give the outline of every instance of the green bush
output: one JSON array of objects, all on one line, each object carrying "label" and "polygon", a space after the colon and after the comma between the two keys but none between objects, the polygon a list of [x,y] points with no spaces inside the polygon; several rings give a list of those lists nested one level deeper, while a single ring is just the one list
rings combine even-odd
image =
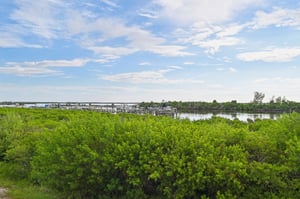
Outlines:
[{"label": "green bush", "polygon": [[277,121],[267,120],[259,120],[252,123],[247,123],[214,117],[210,120],[193,122],[186,120],[177,120],[167,117],[142,116],[126,114],[115,115],[95,112],[30,109],[0,109],[1,121],[1,149],[0,172],[11,171],[6,174],[12,178],[19,176],[23,179],[28,179],[35,184],[50,188],[61,193],[67,198],[243,198],[300,198],[299,192],[300,182],[300,167],[299,114],[286,115]]}]

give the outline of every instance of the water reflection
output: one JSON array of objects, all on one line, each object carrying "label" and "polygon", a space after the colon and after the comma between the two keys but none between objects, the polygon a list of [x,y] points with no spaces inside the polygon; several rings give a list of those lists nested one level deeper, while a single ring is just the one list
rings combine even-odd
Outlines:
[{"label": "water reflection", "polygon": [[232,119],[230,120],[238,119],[242,121],[254,120],[259,119],[271,119],[275,120],[279,118],[282,114],[266,113],[242,113],[237,112],[233,113],[178,113],[177,117],[180,119],[188,119],[193,121],[196,120],[204,120],[212,118],[213,116],[224,117],[222,118]]}]

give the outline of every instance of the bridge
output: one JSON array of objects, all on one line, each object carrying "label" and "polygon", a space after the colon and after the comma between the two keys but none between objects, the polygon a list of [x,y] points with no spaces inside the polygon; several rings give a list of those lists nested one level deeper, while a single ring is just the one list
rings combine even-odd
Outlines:
[{"label": "bridge", "polygon": [[101,112],[118,113],[128,113],[141,114],[162,115],[167,115],[175,117],[177,113],[177,109],[168,106],[166,107],[149,107],[145,108],[139,106],[139,102],[1,102],[0,107],[7,107],[30,108],[49,108],[53,109],[72,110],[88,110]]}]

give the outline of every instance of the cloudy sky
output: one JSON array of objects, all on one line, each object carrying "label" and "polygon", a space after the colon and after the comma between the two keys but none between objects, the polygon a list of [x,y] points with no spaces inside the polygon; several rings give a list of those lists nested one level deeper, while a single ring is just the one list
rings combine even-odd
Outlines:
[{"label": "cloudy sky", "polygon": [[0,7],[0,101],[129,101],[133,102],[146,101],[178,100],[187,101],[229,101],[250,102],[255,91],[265,92],[266,96],[265,101],[269,101],[272,96],[284,96],[289,100],[300,101],[300,0],[280,1],[274,0],[128,0],[1,0]]}]

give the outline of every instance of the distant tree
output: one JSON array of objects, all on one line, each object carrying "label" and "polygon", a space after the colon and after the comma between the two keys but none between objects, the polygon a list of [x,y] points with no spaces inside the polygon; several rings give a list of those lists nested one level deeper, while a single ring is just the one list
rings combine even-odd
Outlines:
[{"label": "distant tree", "polygon": [[282,102],[282,98],[280,96],[276,98],[275,101],[276,103],[281,104]]},{"label": "distant tree", "polygon": [[271,104],[275,103],[275,96],[272,96],[271,100],[270,98],[270,102]]},{"label": "distant tree", "polygon": [[255,90],[254,95],[253,103],[258,104],[262,103],[263,100],[265,96],[265,94],[261,92],[256,91]]},{"label": "distant tree", "polygon": [[162,108],[166,108],[168,106],[168,102],[167,102],[164,100],[162,100]]},{"label": "distant tree", "polygon": [[282,102],[283,103],[287,103],[288,101],[286,97],[284,96],[283,95]]},{"label": "distant tree", "polygon": [[281,97],[280,96],[276,98],[275,101],[275,102],[279,104],[285,103],[289,102],[288,101],[285,96]]}]

